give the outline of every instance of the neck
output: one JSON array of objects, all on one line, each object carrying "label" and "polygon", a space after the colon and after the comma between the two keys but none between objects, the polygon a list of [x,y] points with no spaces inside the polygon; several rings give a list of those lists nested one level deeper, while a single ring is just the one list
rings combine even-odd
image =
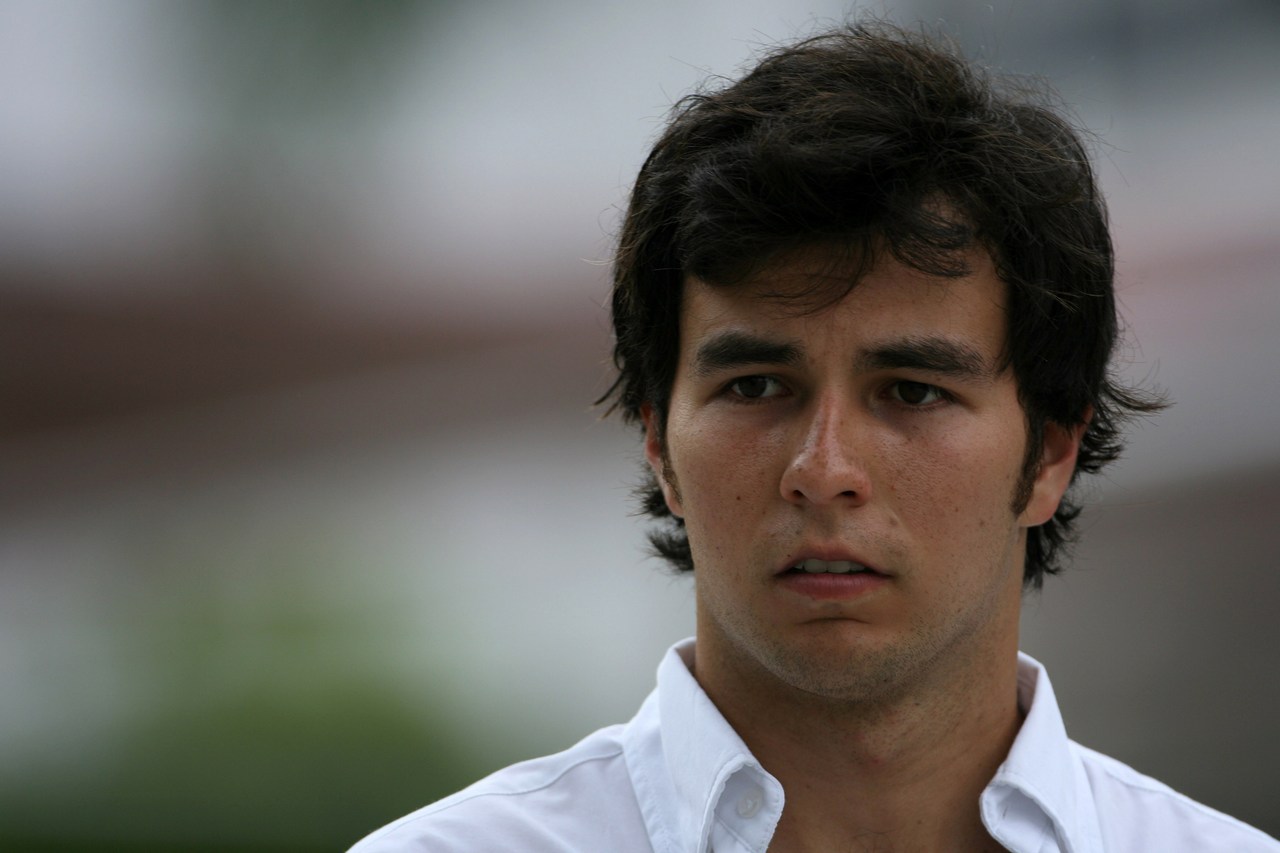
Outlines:
[{"label": "neck", "polygon": [[982,826],[978,805],[980,794],[1007,755],[1022,721],[1016,698],[1016,635],[1010,647],[934,676],[930,682],[877,701],[836,700],[777,685],[767,699],[758,688],[739,692],[732,685],[769,683],[769,679],[702,679],[704,688],[759,761],[784,787],[786,803],[770,852],[851,849],[851,840],[865,840],[867,850],[999,850]]}]

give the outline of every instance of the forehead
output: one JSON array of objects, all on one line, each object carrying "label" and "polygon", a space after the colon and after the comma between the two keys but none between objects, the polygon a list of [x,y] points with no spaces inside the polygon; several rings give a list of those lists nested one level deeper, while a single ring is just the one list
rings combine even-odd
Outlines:
[{"label": "forehead", "polygon": [[975,250],[965,256],[968,274],[954,278],[922,274],[887,255],[856,277],[850,265],[822,252],[797,253],[734,285],[711,284],[693,277],[686,278],[680,321],[682,355],[709,335],[732,329],[788,338],[812,346],[833,343],[847,345],[916,337],[957,337],[982,350],[993,363],[1003,355],[1006,345],[1006,285],[998,276],[988,254]]}]

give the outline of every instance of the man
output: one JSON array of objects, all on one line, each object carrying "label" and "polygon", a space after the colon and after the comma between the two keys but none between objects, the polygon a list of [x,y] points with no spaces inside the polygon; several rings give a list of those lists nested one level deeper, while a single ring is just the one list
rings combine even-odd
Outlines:
[{"label": "man", "polygon": [[1016,649],[1021,592],[1056,570],[1078,508],[1063,496],[1080,472],[1094,473],[1118,455],[1123,418],[1161,407],[1107,375],[1116,336],[1112,252],[1101,199],[1079,138],[1056,114],[1029,96],[1011,95],[927,40],[882,27],[834,32],[775,52],[734,85],[683,101],[638,176],[619,244],[613,301],[618,379],[609,396],[627,418],[642,425],[651,478],[645,507],[662,525],[652,538],[658,553],[696,578],[697,638],[675,646],[659,668],[658,688],[629,724],[599,731],[566,752],[510,767],[369,837],[357,851],[1045,851],[1278,851],[1275,840],[1067,739],[1047,675]]}]

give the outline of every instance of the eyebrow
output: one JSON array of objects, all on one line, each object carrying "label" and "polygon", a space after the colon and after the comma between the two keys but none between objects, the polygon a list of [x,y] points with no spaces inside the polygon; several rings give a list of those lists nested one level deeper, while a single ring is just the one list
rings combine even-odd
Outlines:
[{"label": "eyebrow", "polygon": [[712,336],[698,346],[693,361],[694,375],[703,376],[748,365],[763,364],[794,366],[802,362],[802,350],[798,344],[771,340],[741,331],[727,331]]},{"label": "eyebrow", "polygon": [[959,378],[987,380],[995,377],[998,372],[997,366],[989,363],[979,351],[965,344],[942,337],[918,337],[905,339],[876,347],[862,354],[859,359],[859,366],[865,369],[885,370],[912,369]]},{"label": "eyebrow", "polygon": [[[879,345],[860,354],[856,366],[862,370],[893,370],[910,369],[970,380],[990,380],[999,372],[979,351],[963,343],[943,337],[929,336],[905,338]],[[730,330],[711,336],[697,348],[693,360],[693,372],[700,377],[749,365],[770,365],[795,366],[803,362],[803,347],[796,343],[773,340],[742,331]]]}]

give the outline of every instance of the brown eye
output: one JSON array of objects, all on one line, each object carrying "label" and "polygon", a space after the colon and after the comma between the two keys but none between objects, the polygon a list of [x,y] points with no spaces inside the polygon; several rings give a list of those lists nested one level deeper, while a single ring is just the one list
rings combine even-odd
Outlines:
[{"label": "brown eye", "polygon": [[894,384],[893,389],[893,395],[902,402],[914,406],[920,406],[927,405],[941,398],[941,391],[937,387],[924,383],[908,381],[901,381]]},{"label": "brown eye", "polygon": [[746,376],[733,381],[729,387],[734,393],[743,398],[750,399],[760,399],[775,396],[778,392],[778,385],[777,380],[764,376]]}]

